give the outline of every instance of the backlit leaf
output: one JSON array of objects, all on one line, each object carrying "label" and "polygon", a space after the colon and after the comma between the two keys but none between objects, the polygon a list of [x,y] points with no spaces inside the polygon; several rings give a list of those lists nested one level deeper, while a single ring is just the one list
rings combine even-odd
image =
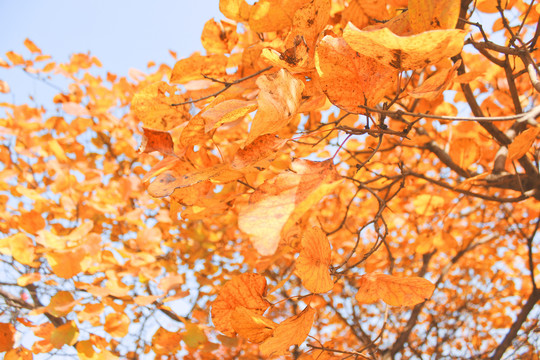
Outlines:
[{"label": "backlit leaf", "polygon": [[358,282],[358,291],[355,297],[358,302],[364,304],[372,303],[380,299],[389,305],[396,306],[412,306],[422,302],[430,298],[435,288],[431,282],[423,278],[417,277],[399,277],[391,275],[376,273],[371,273],[361,276]]},{"label": "backlit leaf", "polygon": [[318,227],[314,227],[305,231],[302,238],[302,250],[296,262],[296,270],[302,281],[303,286],[308,290],[315,293],[322,293],[330,291],[333,288],[334,284],[331,278],[329,268],[331,264],[331,250],[329,241],[323,231]]},{"label": "backlit leaf", "polygon": [[107,315],[105,319],[104,330],[108,333],[113,337],[117,338],[121,338],[127,335],[129,331],[129,326],[131,322],[128,316],[123,313],[114,312]]},{"label": "backlit leaf", "polygon": [[144,153],[150,153],[154,151],[157,151],[165,155],[174,155],[174,144],[170,133],[166,131],[162,131],[154,130],[143,128],[144,133],[141,145],[137,152]]},{"label": "backlit leaf", "polygon": [[237,307],[243,307],[257,314],[261,315],[271,305],[268,301],[264,299],[267,287],[265,278],[259,274],[251,273],[246,273],[235,277],[223,285],[219,292],[217,297],[212,303],[211,315],[213,324],[217,330],[229,336],[233,336],[235,332],[233,324],[235,322],[234,313]]},{"label": "backlit leaf", "polygon": [[513,142],[508,146],[508,162],[518,159],[525,155],[529,150],[540,133],[540,127],[533,127],[535,128],[530,128],[517,135]]},{"label": "backlit leaf", "polygon": [[382,99],[388,90],[395,88],[397,77],[396,70],[360,53],[355,52],[343,39],[327,35],[319,43],[316,50],[315,63],[321,87],[324,92],[333,104],[349,112],[358,113],[364,111],[357,106],[359,105],[375,106]]},{"label": "backlit leaf", "polygon": [[270,337],[277,325],[277,324],[255,312],[243,307],[237,307],[232,316],[235,319],[232,323],[233,329],[240,336],[245,338],[254,343],[261,343]]},{"label": "backlit leaf", "polygon": [[278,325],[274,331],[273,335],[260,345],[260,351],[263,356],[275,356],[285,354],[291,345],[299,345],[303,343],[307,337],[311,329],[316,313],[317,312],[308,305],[302,312],[286,320]]},{"label": "backlit leaf", "polygon": [[479,160],[481,156],[480,148],[477,141],[473,138],[467,137],[460,137],[462,138],[453,139],[450,144],[450,149],[449,153],[453,161],[462,168],[466,169],[473,164]]},{"label": "backlit leaf", "polygon": [[9,350],[13,348],[15,341],[14,336],[15,338],[15,328],[12,324],[8,323],[0,323],[0,352],[4,352]]},{"label": "backlit leaf", "polygon": [[199,79],[204,79],[204,75],[207,76],[217,78],[224,76],[227,64],[227,57],[223,55],[209,55],[205,56],[195,53],[188,58],[178,61],[174,67],[170,77],[170,83],[183,84],[189,81]]},{"label": "backlit leaf", "polygon": [[274,254],[279,244],[282,232],[286,232],[305,212],[317,203],[340,183],[341,179],[331,161],[317,162],[306,160],[295,160],[291,166],[292,171],[283,173],[261,185],[250,197],[249,204],[240,210],[238,222],[239,228],[250,236],[251,241],[260,255],[270,255]]},{"label": "backlit leaf", "polygon": [[421,68],[458,54],[461,50],[463,46],[465,36],[467,32],[463,30],[433,30],[410,36],[399,36],[392,33],[389,29],[383,28],[379,30],[367,31],[363,31],[357,28],[353,24],[348,24],[344,30],[343,37],[352,49],[383,64],[387,64],[398,70],[411,70]]},{"label": "backlit leaf", "polygon": [[59,326],[52,331],[50,337],[50,342],[55,348],[59,349],[66,345],[70,346],[75,344],[79,336],[79,332],[77,327],[74,321],[70,321],[65,324]]}]

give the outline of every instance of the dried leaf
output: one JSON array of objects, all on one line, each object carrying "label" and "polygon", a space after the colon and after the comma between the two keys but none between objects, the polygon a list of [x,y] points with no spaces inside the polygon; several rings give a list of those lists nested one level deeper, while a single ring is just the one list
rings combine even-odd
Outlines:
[{"label": "dried leaf", "polygon": [[282,232],[286,233],[306,211],[312,207],[341,183],[341,178],[333,165],[331,160],[323,162],[315,162],[307,160],[295,160],[291,166],[293,171],[283,173],[261,185],[251,196],[248,205],[239,211],[238,221],[239,229],[248,234],[256,250],[262,255],[273,255],[278,247]]},{"label": "dried leaf", "polygon": [[286,140],[282,139],[275,135],[271,134],[266,134],[257,138],[243,149],[238,150],[233,159],[230,168],[239,170],[251,166],[260,166],[259,163],[272,157],[276,152],[279,149],[286,143]]},{"label": "dried leaf", "polygon": [[361,276],[358,282],[358,291],[355,297],[359,303],[367,304],[372,303],[380,299],[389,305],[396,306],[412,306],[422,302],[430,298],[435,288],[431,282],[421,277],[399,277],[391,275],[376,273],[371,273]]},{"label": "dried leaf", "polygon": [[319,43],[316,50],[315,63],[321,87],[324,92],[333,104],[349,112],[358,113],[362,111],[357,105],[375,106],[389,90],[394,88],[397,78],[396,70],[359,53],[355,52],[342,38],[337,38],[327,35]]},{"label": "dried leaf", "polygon": [[308,305],[301,313],[290,318],[279,324],[274,331],[273,335],[261,344],[260,347],[261,354],[268,357],[286,354],[290,346],[295,345],[299,345],[303,343],[307,337],[311,329],[316,313],[317,312]]},{"label": "dried leaf", "polygon": [[331,264],[331,251],[330,244],[324,232],[318,227],[314,227],[305,231],[302,238],[302,248],[300,255],[296,261],[296,270],[298,275],[301,279],[304,287],[311,292],[318,293],[328,292],[333,288],[334,284],[331,278],[329,268]]},{"label": "dried leaf", "polygon": [[162,131],[143,128],[143,137],[141,145],[137,151],[140,153],[150,153],[154,151],[157,151],[165,155],[175,156],[174,149],[174,144],[170,133],[166,131]]},{"label": "dried leaf", "polygon": [[458,60],[451,69],[442,69],[426,80],[419,86],[413,90],[409,92],[409,95],[415,98],[423,98],[429,101],[433,101],[442,94],[445,89],[449,86],[456,76],[457,70],[461,63],[461,60]]},{"label": "dried leaf", "polygon": [[232,336],[235,332],[233,324],[235,320],[234,318],[235,310],[239,307],[243,307],[259,315],[263,314],[270,304],[264,297],[266,293],[266,280],[263,276],[253,273],[246,273],[235,277],[223,285],[218,294],[217,298],[213,301],[211,312],[212,321],[217,330],[228,336]]},{"label": "dried leaf", "polygon": [[458,54],[461,50],[463,46],[465,36],[467,32],[463,30],[433,30],[410,36],[398,36],[386,28],[370,31],[363,31],[357,28],[353,24],[348,24],[344,30],[343,37],[352,49],[383,64],[387,64],[400,71],[405,70],[411,70],[422,68]]},{"label": "dried leaf", "polygon": [[256,110],[258,105],[253,101],[247,101],[234,99],[221,102],[214,106],[205,108],[199,115],[205,120],[205,131],[206,133],[226,123],[229,123],[237,120]]}]

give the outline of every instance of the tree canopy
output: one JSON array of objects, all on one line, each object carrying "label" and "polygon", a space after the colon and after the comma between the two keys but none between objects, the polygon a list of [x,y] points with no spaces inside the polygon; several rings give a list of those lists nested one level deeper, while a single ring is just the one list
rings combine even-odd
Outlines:
[{"label": "tree canopy", "polygon": [[[0,137],[0,349],[6,359],[45,358],[39,354],[73,356],[82,359],[266,359],[280,356],[289,359],[537,359],[540,345],[539,276],[540,157],[539,4],[532,0],[371,0],[219,0],[219,7],[226,19],[206,21],[201,37],[205,51],[169,64],[149,63],[146,72],[131,70],[128,77],[99,74],[100,61],[88,53],[74,54],[68,62],[58,63],[27,38],[25,54],[8,51],[0,61],[1,67],[22,71],[52,86],[60,78],[69,80],[46,105],[1,103]],[[8,94],[10,85],[0,79],[0,91]]]}]

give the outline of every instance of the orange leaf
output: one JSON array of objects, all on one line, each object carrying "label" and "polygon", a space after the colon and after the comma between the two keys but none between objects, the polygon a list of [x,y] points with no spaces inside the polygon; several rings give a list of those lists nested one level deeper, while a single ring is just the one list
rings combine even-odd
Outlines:
[{"label": "orange leaf", "polygon": [[443,69],[424,81],[421,85],[409,92],[410,95],[415,98],[423,98],[429,101],[432,101],[442,94],[445,89],[449,86],[456,76],[457,68],[461,65],[461,60],[458,60],[451,69]]},{"label": "orange leaf", "polygon": [[135,94],[132,100],[131,106],[131,110],[140,122],[141,120],[144,128],[155,130],[164,131],[170,130],[188,119],[189,115],[187,106],[171,106],[171,104],[180,103],[185,100],[181,95],[175,95],[176,88],[164,82],[156,82],[144,88]]},{"label": "orange leaf", "polygon": [[258,105],[258,109],[253,121],[246,143],[247,145],[260,135],[275,133],[283,127],[287,125],[291,117],[297,113],[304,85],[301,81],[296,79],[286,69],[282,69],[276,73],[261,76],[257,79],[256,83],[260,90],[257,100]]},{"label": "orange leaf", "polygon": [[107,315],[105,319],[104,330],[108,333],[113,337],[117,338],[121,338],[127,335],[129,330],[130,320],[128,316],[124,313],[120,313],[114,312],[116,313],[111,313]]},{"label": "orange leaf", "polygon": [[334,285],[330,275],[329,268],[331,264],[331,250],[329,241],[323,231],[318,227],[314,227],[308,230],[303,234],[302,241],[302,250],[296,262],[296,270],[305,288],[311,292],[318,293],[322,293],[330,291]]},{"label": "orange leaf", "polygon": [[234,318],[234,311],[238,307],[243,307],[259,315],[263,314],[270,304],[264,297],[267,289],[266,279],[262,276],[254,273],[246,273],[235,277],[223,285],[212,305],[211,312],[212,321],[216,329],[229,336],[234,335],[235,331],[233,326]]},{"label": "orange leaf", "polygon": [[307,337],[311,329],[315,317],[316,311],[308,305],[301,313],[290,318],[278,325],[274,331],[273,335],[261,344],[260,347],[261,354],[267,357],[286,354],[291,345],[299,345],[303,343]]},{"label": "orange leaf", "polygon": [[245,338],[254,343],[261,343],[270,337],[277,325],[276,323],[244,307],[237,307],[234,311],[232,325],[234,329],[240,336]]},{"label": "orange leaf", "polygon": [[74,300],[73,296],[70,292],[64,291],[60,291],[54,295],[51,299],[46,311],[55,316],[60,317],[67,316],[65,315],[69,314],[77,302]]},{"label": "orange leaf", "polygon": [[400,36],[396,35],[386,28],[370,31],[363,31],[349,23],[344,30],[343,35],[344,39],[354,50],[383,64],[388,64],[398,70],[412,70],[424,67],[455,55],[459,53],[463,47],[464,39],[467,32],[463,30],[433,30],[410,36]]},{"label": "orange leaf", "polygon": [[242,169],[251,166],[260,166],[260,163],[274,155],[278,149],[282,147],[286,142],[286,140],[282,139],[275,135],[271,134],[266,134],[257,138],[243,149],[237,151],[231,164],[231,168],[236,169]]},{"label": "orange leaf", "polygon": [[38,231],[44,228],[46,224],[41,214],[34,210],[30,210],[32,211],[22,213],[20,223],[20,227],[25,231],[31,234],[36,235],[37,231]]},{"label": "orange leaf", "polygon": [[315,57],[315,63],[321,87],[324,92],[333,104],[349,112],[358,113],[362,111],[357,105],[375,106],[389,90],[394,88],[397,78],[396,70],[353,50],[343,39],[327,35],[321,40],[317,46]]},{"label": "orange leaf", "polygon": [[210,53],[221,54],[230,53],[235,46],[238,40],[238,35],[236,32],[236,24],[226,21],[217,22],[212,18],[205,23],[201,36],[201,42],[207,53],[212,54]]},{"label": "orange leaf", "polygon": [[33,355],[31,351],[21,346],[20,346],[16,348],[8,351],[5,355],[4,360],[31,360],[33,359]]},{"label": "orange leaf", "polygon": [[22,56],[12,51],[8,51],[10,52],[6,52],[6,56],[12,63],[12,65],[24,65],[25,63],[25,61]]},{"label": "orange leaf", "polygon": [[180,348],[180,342],[182,339],[182,335],[178,332],[171,332],[161,327],[153,334],[152,339],[152,347],[157,355],[164,355],[174,353]]},{"label": "orange leaf", "polygon": [[8,323],[0,323],[0,352],[4,352],[9,350],[12,349],[14,344],[15,328],[12,324]]},{"label": "orange leaf", "polygon": [[210,107],[210,106],[201,111],[200,115],[205,121],[205,132],[208,132],[226,123],[229,123],[237,120],[256,110],[257,106],[254,101],[247,101],[234,99],[221,102],[216,105]]},{"label": "orange leaf", "polygon": [[433,215],[439,209],[444,205],[445,201],[441,196],[434,195],[428,194],[422,194],[415,197],[413,201],[414,208],[416,213],[420,215],[429,216]]},{"label": "orange leaf", "polygon": [[226,75],[226,67],[228,58],[224,55],[210,55],[204,56],[197,53],[195,53],[189,57],[178,61],[173,68],[170,78],[170,83],[183,84],[193,80],[200,79],[204,79],[204,76],[214,77],[220,77]]},{"label": "orange leaf", "polygon": [[11,252],[14,259],[22,264],[31,266],[34,265],[34,260],[36,257],[35,251],[35,247],[33,241],[27,236],[23,233],[18,233],[8,238],[12,240],[9,241]]},{"label": "orange leaf", "polygon": [[20,276],[17,280],[17,284],[22,287],[24,287],[30,284],[38,282],[41,280],[41,274],[39,273],[27,273],[29,274],[24,274]]},{"label": "orange leaf", "polygon": [[462,168],[466,169],[473,164],[479,160],[481,156],[481,148],[479,147],[477,139],[469,137],[463,137],[452,140],[450,144],[450,149],[449,153],[453,161],[457,164]]},{"label": "orange leaf", "polygon": [[540,127],[533,127],[535,128],[530,128],[517,135],[513,141],[508,147],[508,154],[507,163],[512,161],[520,158],[526,154],[533,144],[536,138],[540,133]]},{"label": "orange leaf", "polygon": [[165,155],[175,155],[174,150],[174,144],[170,133],[166,131],[153,130],[145,128],[143,128],[143,138],[140,146],[138,150],[139,153],[150,153],[154,151],[157,151]]},{"label": "orange leaf", "polygon": [[376,273],[371,273],[361,276],[358,282],[358,291],[355,297],[358,302],[369,304],[381,299],[389,305],[396,306],[412,306],[422,302],[430,298],[435,288],[431,282],[423,278],[417,277],[399,277],[391,275]]},{"label": "orange leaf", "polygon": [[37,53],[41,54],[41,49],[38,48],[32,41],[27,38],[26,38],[24,42],[24,44],[28,50],[32,52],[33,53]]},{"label": "orange leaf", "polygon": [[7,82],[2,80],[0,80],[0,93],[8,93],[10,92],[10,88]]},{"label": "orange leaf", "polygon": [[295,160],[291,165],[292,171],[283,173],[261,185],[250,197],[249,204],[240,211],[238,218],[239,229],[248,234],[256,250],[262,255],[270,255],[274,254],[279,244],[281,234],[287,232],[306,211],[312,207],[341,183],[341,178],[337,172],[331,160],[320,162],[305,160]]},{"label": "orange leaf", "polygon": [[291,26],[294,15],[297,10],[310,0],[260,0],[251,7],[249,21],[250,28],[254,31],[259,32],[271,32],[280,30]]},{"label": "orange leaf", "polygon": [[53,330],[50,335],[50,342],[55,348],[59,349],[66,345],[70,346],[75,344],[78,338],[79,332],[77,327],[74,321],[70,321],[58,327]]}]

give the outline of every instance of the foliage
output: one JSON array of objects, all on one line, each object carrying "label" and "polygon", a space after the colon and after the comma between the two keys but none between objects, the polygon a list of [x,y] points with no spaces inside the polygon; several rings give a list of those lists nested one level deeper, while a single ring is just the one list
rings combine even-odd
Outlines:
[{"label": "foliage", "polygon": [[[540,182],[538,47],[540,6],[533,1],[426,1],[260,0],[251,5],[242,0],[220,0],[219,7],[228,20],[208,20],[201,39],[207,52],[177,61],[174,66],[149,64],[148,74],[131,70],[130,78],[94,75],[100,61],[88,54],[75,54],[68,63],[56,63],[28,39],[25,43],[30,55],[7,52],[0,66],[21,70],[49,84],[62,77],[70,81],[46,106],[2,103],[5,115],[0,120],[0,238],[1,289],[0,349],[7,359],[32,358],[33,354],[70,354],[83,359],[139,358],[250,359],[280,356],[299,359],[514,358],[538,359],[539,250],[538,245]],[[0,91],[9,93],[9,84],[0,81]]]}]

